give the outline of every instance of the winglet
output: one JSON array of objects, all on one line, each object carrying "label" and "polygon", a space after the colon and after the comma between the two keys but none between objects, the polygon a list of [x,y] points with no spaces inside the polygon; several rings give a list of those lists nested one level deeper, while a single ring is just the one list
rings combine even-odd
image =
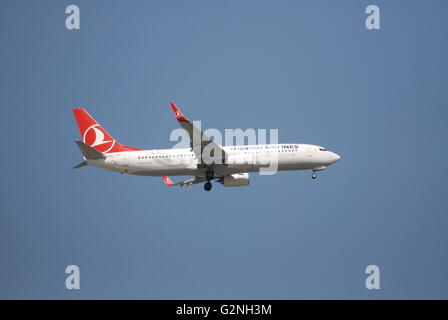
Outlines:
[{"label": "winglet", "polygon": [[168,176],[164,176],[162,177],[166,186],[173,186],[174,184]]},{"label": "winglet", "polygon": [[172,102],[170,103],[177,120],[180,122],[188,122],[188,121],[180,111],[177,107],[174,102]]}]

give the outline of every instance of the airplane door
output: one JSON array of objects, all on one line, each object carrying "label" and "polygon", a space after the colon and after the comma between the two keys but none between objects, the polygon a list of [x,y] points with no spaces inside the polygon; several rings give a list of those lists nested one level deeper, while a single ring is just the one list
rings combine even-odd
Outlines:
[{"label": "airplane door", "polygon": [[312,158],[313,152],[313,148],[311,147],[307,147],[306,150],[306,157],[308,158]]}]

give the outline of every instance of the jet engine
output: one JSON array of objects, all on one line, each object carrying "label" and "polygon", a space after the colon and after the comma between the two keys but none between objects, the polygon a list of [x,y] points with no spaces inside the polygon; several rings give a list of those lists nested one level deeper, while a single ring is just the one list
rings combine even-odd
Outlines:
[{"label": "jet engine", "polygon": [[249,185],[249,174],[247,173],[240,173],[238,174],[226,175],[218,181],[226,187],[236,187],[245,186]]}]

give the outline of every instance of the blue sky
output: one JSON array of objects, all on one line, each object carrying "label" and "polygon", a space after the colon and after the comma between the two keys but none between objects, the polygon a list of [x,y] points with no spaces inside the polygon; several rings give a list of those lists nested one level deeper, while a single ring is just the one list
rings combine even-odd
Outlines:
[{"label": "blue sky", "polygon": [[[128,1],[6,1],[1,1],[0,37],[2,133],[0,228],[0,298],[46,298],[227,299],[334,299],[447,298],[447,175],[444,165],[447,158],[446,31],[443,14],[448,9],[445,1]],[[342,160],[312,180],[309,172],[291,172],[268,176],[251,175],[250,188],[225,188],[219,185],[206,194],[199,185],[188,188],[166,188],[161,179],[122,175],[93,168],[71,169],[82,157],[73,141],[80,137],[70,108],[84,107],[122,144],[143,148],[170,148],[169,134],[178,127],[168,102],[175,101],[189,119],[202,121],[203,128],[277,128],[280,143],[308,143],[322,145],[344,156]],[[381,290],[369,291],[364,287],[366,265],[377,264],[381,271]],[[76,3],[81,9],[81,30],[65,30],[65,7]],[[76,263],[81,269],[81,290],[65,289],[65,266]],[[365,7],[376,3],[381,11],[381,30],[365,29]]]}]

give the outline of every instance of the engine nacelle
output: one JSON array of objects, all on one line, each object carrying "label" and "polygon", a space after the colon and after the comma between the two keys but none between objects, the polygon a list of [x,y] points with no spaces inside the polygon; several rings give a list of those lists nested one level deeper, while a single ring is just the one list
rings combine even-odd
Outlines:
[{"label": "engine nacelle", "polygon": [[245,186],[249,185],[249,174],[247,173],[240,173],[238,174],[226,175],[219,181],[226,187],[236,187]]}]

